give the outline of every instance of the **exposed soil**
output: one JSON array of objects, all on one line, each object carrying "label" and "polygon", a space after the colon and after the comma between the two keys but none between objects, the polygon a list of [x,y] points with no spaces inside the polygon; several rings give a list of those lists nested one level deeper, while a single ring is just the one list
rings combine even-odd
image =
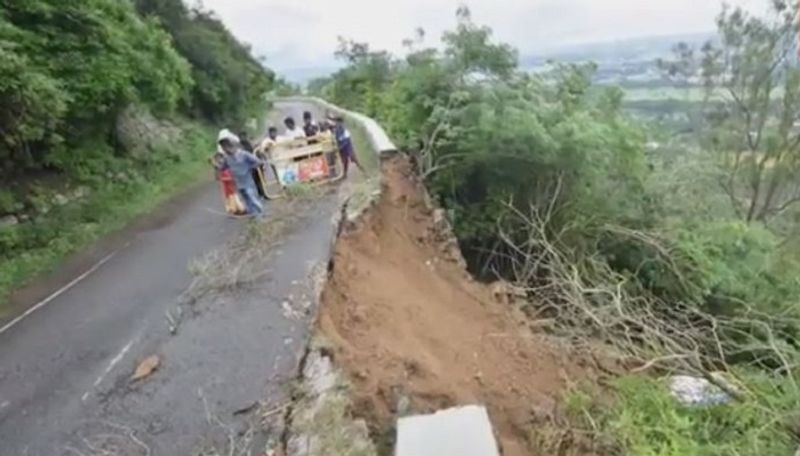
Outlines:
[{"label": "exposed soil", "polygon": [[464,269],[460,254],[425,201],[424,190],[414,177],[406,160],[398,156],[384,163],[383,193],[380,202],[366,214],[358,225],[345,230],[336,246],[332,276],[323,294],[318,329],[333,346],[335,362],[347,372],[354,386],[356,413],[367,418],[377,433],[386,433],[391,429],[398,414],[405,412],[426,413],[449,406],[478,403],[487,405],[505,456],[529,455],[528,440],[534,420],[553,413],[560,394],[569,381],[577,381],[585,371],[544,336],[533,333],[513,306],[499,302],[490,287],[473,281]]}]

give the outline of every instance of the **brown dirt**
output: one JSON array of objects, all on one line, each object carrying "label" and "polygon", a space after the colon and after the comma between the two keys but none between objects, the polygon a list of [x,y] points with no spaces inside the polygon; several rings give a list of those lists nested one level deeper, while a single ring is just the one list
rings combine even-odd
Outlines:
[{"label": "brown dirt", "polygon": [[413,412],[424,413],[455,405],[479,403],[487,405],[505,456],[531,455],[527,440],[535,419],[554,413],[557,401],[566,384],[583,375],[583,369],[566,360],[567,355],[544,337],[533,333],[512,306],[500,304],[488,286],[473,281],[463,268],[463,261],[434,222],[434,211],[426,207],[424,192],[413,176],[406,159],[396,158],[384,163],[383,194],[379,203],[364,216],[359,224],[345,231],[336,245],[332,275],[323,294],[318,329],[332,345],[336,362],[346,371],[354,386],[356,413],[369,419],[378,434],[392,429],[400,397],[409,397]]}]

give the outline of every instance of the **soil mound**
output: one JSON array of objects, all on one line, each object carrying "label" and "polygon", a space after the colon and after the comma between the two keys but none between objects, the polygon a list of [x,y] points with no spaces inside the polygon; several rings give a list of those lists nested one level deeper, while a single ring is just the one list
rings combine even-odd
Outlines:
[{"label": "soil mound", "polygon": [[473,281],[464,269],[462,260],[438,211],[428,208],[424,189],[414,176],[407,160],[399,157],[384,162],[383,192],[379,203],[368,212],[357,225],[344,231],[337,243],[331,277],[323,294],[318,329],[333,346],[335,362],[349,375],[355,390],[356,413],[368,419],[376,433],[389,433],[398,414],[431,412],[440,408],[464,404],[485,404],[488,408],[505,455],[528,455],[527,440],[535,421],[554,412],[556,401],[567,383],[581,376],[581,369],[545,337],[532,332],[519,312],[497,300],[490,287]]}]

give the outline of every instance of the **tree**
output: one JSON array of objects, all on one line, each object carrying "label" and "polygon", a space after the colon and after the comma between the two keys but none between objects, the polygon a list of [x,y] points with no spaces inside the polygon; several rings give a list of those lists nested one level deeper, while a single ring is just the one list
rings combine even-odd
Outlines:
[{"label": "tree", "polygon": [[302,94],[302,90],[300,86],[287,80],[282,77],[279,77],[275,79],[273,86],[274,86],[274,93],[279,96],[290,96]]},{"label": "tree", "polygon": [[704,96],[700,146],[713,153],[724,174],[720,184],[736,214],[746,222],[767,222],[784,214],[800,201],[800,85],[800,71],[795,53],[797,34],[796,24],[797,10],[795,3],[784,0],[773,0],[769,17],[756,17],[739,8],[725,8],[718,18],[719,44],[709,42],[697,53],[685,46],[676,48],[676,58],[664,66],[670,76],[683,81],[684,86],[701,84]]},{"label": "tree", "polygon": [[369,115],[376,116],[380,109],[380,101],[381,95],[391,82],[393,62],[391,56],[388,52],[371,50],[368,44],[357,42],[340,37],[338,49],[335,54],[337,58],[349,64],[333,76],[332,81],[327,91],[334,103],[346,104]]},{"label": "tree", "polygon": [[214,122],[242,125],[257,111],[264,108],[263,96],[272,88],[275,74],[268,70],[253,56],[249,47],[239,42],[215,15],[199,6],[192,9],[187,8],[182,0],[136,0],[136,7],[141,14],[158,20],[173,39],[175,48],[191,65],[192,78],[195,82],[187,111],[195,115]]},{"label": "tree", "polygon": [[117,114],[132,103],[140,103],[155,111],[170,114],[188,94],[191,83],[188,64],[173,48],[169,36],[155,23],[141,19],[129,3],[110,0],[91,0],[65,3],[52,0],[7,0],[0,9],[0,69],[3,81],[0,85],[0,95],[4,108],[0,121],[4,139],[0,145],[0,158],[10,157],[18,165],[56,165],[51,152],[89,140],[106,139],[112,134]]},{"label": "tree", "polygon": [[510,76],[517,68],[517,51],[509,45],[503,43],[499,44],[491,42],[492,31],[489,27],[476,25],[472,20],[471,12],[468,7],[462,5],[456,11],[457,24],[456,29],[445,33],[442,40],[446,46],[445,54],[450,60],[455,70],[462,74],[476,73],[506,77]]},{"label": "tree", "polygon": [[67,93],[59,86],[59,82],[50,76],[47,72],[33,66],[25,54],[21,52],[17,44],[26,34],[0,17],[0,104],[3,108],[0,112],[0,134],[2,138],[0,145],[0,159],[10,168],[32,166],[36,160],[33,154],[35,143],[45,141],[48,136],[53,140],[53,131],[62,118],[67,108]]}]

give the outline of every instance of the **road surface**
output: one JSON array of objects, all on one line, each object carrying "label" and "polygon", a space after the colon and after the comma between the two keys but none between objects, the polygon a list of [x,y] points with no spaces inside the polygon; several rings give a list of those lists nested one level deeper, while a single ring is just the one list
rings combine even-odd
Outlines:
[{"label": "road surface", "polygon": [[[261,399],[280,394],[282,381],[294,376],[296,360],[306,337],[307,322],[286,316],[284,301],[307,282],[312,264],[326,263],[333,229],[331,220],[338,207],[335,196],[328,195],[304,213],[301,222],[268,261],[271,273],[258,285],[233,297],[209,300],[184,315],[174,336],[169,329],[179,298],[190,283],[189,262],[241,233],[242,221],[223,217],[217,186],[210,182],[181,203],[171,218],[156,226],[134,232],[98,263],[74,278],[79,280],[20,321],[0,332],[0,456],[100,455],[99,446],[116,447],[116,455],[197,455],[210,439],[228,434],[227,426],[242,426],[232,415]],[[129,380],[138,362],[153,353],[161,358],[160,368],[146,380],[134,384]],[[298,117],[307,106],[295,103],[276,106],[277,116],[289,112]]]}]

